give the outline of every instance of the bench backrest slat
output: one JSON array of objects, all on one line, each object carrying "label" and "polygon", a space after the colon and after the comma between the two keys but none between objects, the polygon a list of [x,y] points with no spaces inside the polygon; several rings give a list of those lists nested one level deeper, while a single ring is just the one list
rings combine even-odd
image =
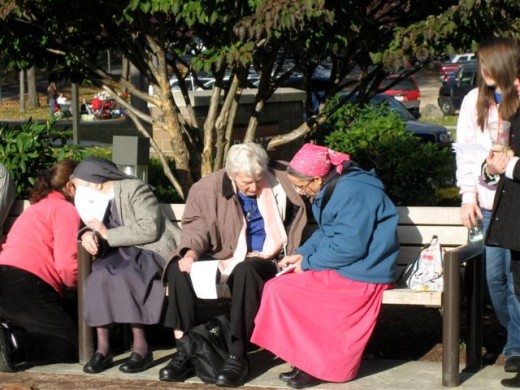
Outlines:
[{"label": "bench backrest slat", "polygon": [[442,245],[447,248],[460,246],[466,244],[468,239],[468,230],[463,226],[442,226],[440,225],[430,226],[419,225],[415,226],[407,225],[398,225],[398,231],[399,241],[401,245],[417,245],[421,246],[429,243],[434,235],[437,235]]},{"label": "bench backrest slat", "polygon": [[184,211],[184,204],[167,204],[161,203],[160,205],[163,211],[166,215],[171,221],[180,222]]},{"label": "bench backrest slat", "polygon": [[404,224],[423,225],[448,225],[461,226],[460,217],[460,207],[412,207],[397,207],[399,215],[399,224],[406,225]]},{"label": "bench backrest slat", "polygon": [[[398,233],[400,242],[403,247],[412,246],[422,247],[430,241],[433,235],[437,235],[442,245],[448,248],[456,247],[467,243],[468,235],[468,230],[460,223],[458,207],[398,207],[399,219]],[[170,220],[178,222],[181,220],[184,209],[184,204],[161,204],[162,209]],[[310,224],[305,228],[304,237],[308,237],[316,228],[316,224]]]},{"label": "bench backrest slat", "polygon": [[[400,254],[397,263],[399,268],[403,268],[417,258],[422,247],[429,242],[434,234],[438,236],[442,245],[447,249],[463,245],[467,242],[468,236],[468,230],[460,223],[458,207],[398,207],[399,217],[398,233],[401,246]],[[185,204],[167,204],[161,203],[160,206],[163,211],[170,220],[180,223],[184,209]],[[16,200],[10,211],[9,216],[4,226],[6,233],[15,220],[29,205],[28,201]],[[304,237],[308,237],[316,228],[316,224],[310,224],[305,228]]]}]

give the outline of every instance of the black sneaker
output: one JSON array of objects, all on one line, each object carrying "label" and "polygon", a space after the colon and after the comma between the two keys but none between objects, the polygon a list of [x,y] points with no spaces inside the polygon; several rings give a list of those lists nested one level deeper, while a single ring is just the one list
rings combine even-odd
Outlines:
[{"label": "black sneaker", "polygon": [[520,372],[520,356],[516,355],[514,355],[506,358],[505,362],[504,367],[505,372]]},{"label": "black sneaker", "polygon": [[186,379],[195,375],[195,370],[193,365],[189,359],[187,354],[184,351],[180,350],[174,354],[171,361],[164,367],[160,370],[159,375],[159,380],[163,381],[182,382],[186,380]]},{"label": "black sneaker", "polygon": [[238,357],[234,355],[230,355],[226,360],[217,375],[217,378],[215,383],[217,386],[232,387],[237,387],[242,386],[245,382],[247,378],[248,372],[248,366],[247,359]]},{"label": "black sneaker", "polygon": [[0,325],[0,372],[12,372],[16,371],[14,363],[12,358],[15,347],[13,344],[10,333],[7,326],[2,322]]}]

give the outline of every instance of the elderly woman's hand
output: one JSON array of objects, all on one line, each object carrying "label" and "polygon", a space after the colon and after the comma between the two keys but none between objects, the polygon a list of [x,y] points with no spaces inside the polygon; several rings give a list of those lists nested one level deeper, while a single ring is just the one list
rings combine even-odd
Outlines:
[{"label": "elderly woman's hand", "polygon": [[278,264],[279,266],[282,270],[284,269],[288,266],[294,264],[296,269],[293,271],[298,273],[303,271],[301,267],[301,263],[303,259],[303,256],[299,254],[295,254],[284,257]]},{"label": "elderly woman's hand", "polygon": [[93,256],[97,255],[99,250],[99,243],[97,235],[92,231],[86,231],[81,237],[81,243],[84,249]]},{"label": "elderly woman's hand", "polygon": [[198,260],[198,254],[194,251],[190,249],[184,254],[184,256],[178,260],[178,265],[181,272],[191,273],[191,267],[194,262]]},{"label": "elderly woman's hand", "polygon": [[193,257],[191,256],[185,256],[179,260],[178,263],[180,271],[183,272],[190,273],[191,271],[191,267],[194,261]]},{"label": "elderly woman's hand", "polygon": [[95,232],[99,233],[100,235],[103,239],[107,240],[107,229],[105,225],[100,221],[96,219],[93,219],[87,223],[87,226]]}]

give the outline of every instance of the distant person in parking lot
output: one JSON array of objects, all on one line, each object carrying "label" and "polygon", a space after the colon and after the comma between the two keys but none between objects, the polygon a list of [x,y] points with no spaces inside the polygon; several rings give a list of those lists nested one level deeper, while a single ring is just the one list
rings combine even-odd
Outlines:
[{"label": "distant person in parking lot", "polygon": [[[489,172],[482,170],[482,164],[492,146],[493,141],[489,129],[510,118],[516,111],[518,104],[518,96],[514,85],[517,61],[520,56],[520,48],[514,40],[503,38],[495,38],[481,43],[477,51],[478,67],[478,87],[470,91],[463,100],[457,126],[457,143],[483,146],[482,151],[457,153],[457,183],[462,197],[461,222],[470,230],[477,222],[477,218],[481,219],[483,231],[487,232],[490,225],[496,186],[489,182]],[[506,358],[505,371],[520,371],[520,304],[514,298],[510,268],[510,256],[508,250],[498,246],[485,246],[485,271],[490,300],[500,323],[507,329],[507,341],[503,351]]]}]

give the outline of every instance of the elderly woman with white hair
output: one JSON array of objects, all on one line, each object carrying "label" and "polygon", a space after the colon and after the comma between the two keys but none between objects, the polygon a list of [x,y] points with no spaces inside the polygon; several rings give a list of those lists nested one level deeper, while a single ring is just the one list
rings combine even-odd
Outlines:
[{"label": "elderly woman with white hair", "polygon": [[228,284],[231,292],[230,322],[232,342],[229,356],[216,376],[216,385],[236,387],[243,384],[247,378],[248,368],[245,349],[253,330],[255,316],[259,305],[264,283],[277,273],[277,260],[287,253],[291,253],[299,245],[306,222],[305,204],[288,180],[285,171],[286,166],[279,162],[269,165],[267,154],[260,145],[253,143],[232,145],[227,155],[226,168],[208,175],[195,184],[189,192],[182,221],[181,241],[174,256],[164,272],[169,288],[169,303],[164,325],[173,329],[178,350],[168,365],[161,369],[159,379],[166,381],[182,381],[195,374],[194,367],[187,355],[184,347],[186,342],[185,332],[197,324],[195,316],[197,299],[190,276],[191,266],[203,256],[220,260],[217,277]]}]

